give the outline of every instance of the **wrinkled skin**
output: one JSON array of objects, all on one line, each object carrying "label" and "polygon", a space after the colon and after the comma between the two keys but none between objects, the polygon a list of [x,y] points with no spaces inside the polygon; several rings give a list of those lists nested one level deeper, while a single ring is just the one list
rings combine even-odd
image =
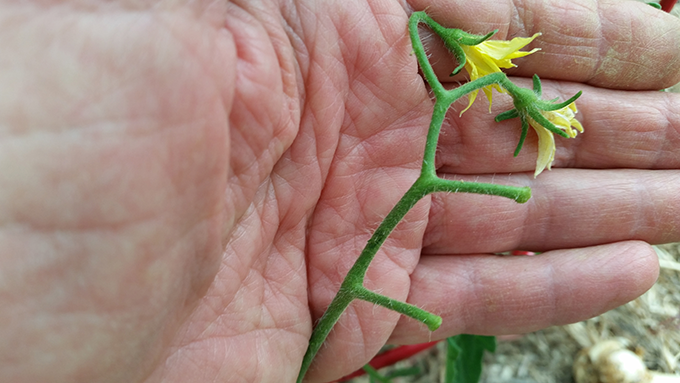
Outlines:
[{"label": "wrinkled skin", "polygon": [[[292,382],[296,377],[312,328],[375,227],[418,175],[432,102],[418,70],[405,29],[410,11],[426,9],[440,23],[481,34],[498,27],[498,38],[544,34],[527,48],[541,47],[542,51],[515,61],[519,67],[510,72],[518,84],[529,86],[533,72],[542,77],[545,97],[568,97],[582,89],[579,118],[587,131],[573,140],[558,138],[554,169],[533,179],[537,139],[531,132],[519,157],[511,158],[519,135],[519,120],[493,123],[493,115],[512,106],[507,96],[495,94],[492,115],[481,99],[460,119],[451,111],[440,137],[437,166],[443,176],[533,187],[533,199],[521,205],[499,197],[441,194],[421,200],[388,240],[368,272],[366,287],[425,308],[444,317],[442,328],[432,334],[420,323],[364,302],[354,302],[333,331],[308,375],[308,382],[323,382],[345,375],[368,361],[384,343],[414,343],[461,333],[496,334],[518,333],[589,318],[637,297],[654,283],[659,265],[649,244],[680,240],[680,100],[677,95],[652,91],[680,82],[680,23],[674,18],[641,3],[616,1],[413,1],[408,4],[392,0],[181,2],[128,1],[51,3],[7,2],[0,5],[0,380],[4,382]],[[455,65],[439,42],[423,29],[424,40],[442,80]],[[545,251],[537,257],[499,257],[490,254],[511,249]]]}]

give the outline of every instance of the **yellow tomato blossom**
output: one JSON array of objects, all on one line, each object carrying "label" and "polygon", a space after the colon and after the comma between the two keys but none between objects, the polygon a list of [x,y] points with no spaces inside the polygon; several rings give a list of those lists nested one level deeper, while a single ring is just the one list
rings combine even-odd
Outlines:
[{"label": "yellow tomato blossom", "polygon": [[[466,59],[465,68],[469,75],[471,81],[489,74],[496,72],[501,72],[501,68],[509,68],[517,66],[511,62],[511,59],[523,57],[541,49],[537,48],[530,51],[518,51],[522,48],[527,45],[541,34],[536,32],[532,37],[526,38],[515,38],[509,41],[497,40],[488,40],[476,45],[460,45],[463,51]],[[492,88],[500,92],[504,92],[504,90],[495,84],[482,88],[488,99],[490,107],[492,100]],[[470,107],[476,98],[478,91],[476,90],[469,94],[469,105],[461,112],[461,116]]]},{"label": "yellow tomato blossom", "polygon": [[[554,158],[556,149],[553,133],[530,117],[527,117],[528,121],[538,135],[538,155],[534,177],[538,176],[546,167],[549,171]],[[562,130],[571,138],[576,137],[577,131],[583,133],[583,128],[578,120],[576,120],[575,115],[578,111],[574,102],[560,109],[552,111],[541,111],[539,112],[558,128]]]}]

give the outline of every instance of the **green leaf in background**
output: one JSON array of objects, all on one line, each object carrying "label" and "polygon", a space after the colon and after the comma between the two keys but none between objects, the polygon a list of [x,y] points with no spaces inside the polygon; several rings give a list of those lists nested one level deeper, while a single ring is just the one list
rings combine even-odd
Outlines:
[{"label": "green leaf in background", "polygon": [[369,377],[369,381],[372,383],[390,383],[390,379],[381,375],[377,370],[368,364],[363,367],[363,368]]},{"label": "green leaf in background", "polygon": [[447,355],[446,364],[445,383],[478,383],[481,375],[484,351],[494,352],[496,348],[496,338],[493,336],[483,336],[463,334],[447,338]]},{"label": "green leaf in background", "polygon": [[416,375],[420,374],[420,369],[415,366],[407,368],[397,369],[390,372],[386,375],[382,375],[374,368],[369,364],[368,364],[363,367],[363,369],[369,376],[369,381],[372,383],[391,383],[393,378]]}]

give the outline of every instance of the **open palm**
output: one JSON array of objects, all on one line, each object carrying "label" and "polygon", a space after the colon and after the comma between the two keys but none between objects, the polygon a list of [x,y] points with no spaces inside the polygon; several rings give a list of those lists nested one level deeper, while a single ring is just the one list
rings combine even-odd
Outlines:
[{"label": "open palm", "polygon": [[[242,1],[228,2],[145,2],[0,5],[0,167],[0,382],[294,382],[313,326],[375,228],[418,175],[432,103],[416,65],[405,27],[410,10],[426,9],[440,23],[482,33],[499,28],[498,38],[544,34],[534,42],[543,51],[518,61],[517,83],[528,86],[527,76],[538,73],[548,97],[567,97],[583,89],[579,116],[587,132],[568,143],[559,139],[555,169],[533,179],[536,139],[530,135],[520,156],[511,158],[519,133],[517,120],[496,124],[481,100],[460,118],[451,111],[439,141],[438,168],[443,176],[533,187],[533,199],[522,205],[497,197],[449,194],[422,200],[392,234],[368,271],[366,287],[417,305],[444,317],[443,327],[433,334],[417,322],[364,302],[354,302],[335,328],[310,371],[309,380],[320,382],[340,377],[367,362],[385,342],[406,343],[446,337],[461,332],[491,334],[519,332],[588,318],[632,299],[653,284],[658,269],[654,253],[646,242],[680,241],[680,171],[680,101],[676,95],[651,91],[680,82],[680,22],[642,3],[577,1],[515,5],[509,1],[335,1]],[[424,36],[437,70],[445,79],[454,64],[436,39]],[[518,248],[545,251],[540,257],[496,257],[489,254]],[[499,95],[494,100],[494,111],[508,110],[512,101]]]}]

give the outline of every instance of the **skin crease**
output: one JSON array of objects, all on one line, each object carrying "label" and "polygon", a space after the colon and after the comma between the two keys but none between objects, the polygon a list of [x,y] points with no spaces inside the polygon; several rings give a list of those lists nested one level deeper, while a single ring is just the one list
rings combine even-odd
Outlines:
[{"label": "skin crease", "polygon": [[[495,93],[492,115],[482,97],[460,120],[453,111],[443,127],[437,161],[442,176],[533,187],[533,198],[523,206],[495,196],[435,195],[420,202],[392,234],[368,271],[366,286],[394,298],[403,299],[443,316],[444,326],[433,334],[416,322],[362,301],[353,303],[332,332],[308,375],[308,382],[329,382],[365,364],[383,344],[420,342],[460,333],[497,334],[517,333],[585,319],[634,299],[653,284],[659,271],[656,257],[648,243],[680,241],[679,96],[655,91],[680,81],[680,21],[637,2],[553,1],[371,1],[101,2],[44,2],[0,3],[0,315],[0,382],[294,382],[311,331],[370,234],[418,175],[432,103],[418,70],[405,29],[410,11],[426,9],[440,23],[480,33],[499,28],[498,39],[544,33],[530,47],[543,50],[517,61],[516,82],[527,87],[534,72],[542,78],[545,97],[567,97],[583,89],[578,117],[587,131],[573,140],[558,139],[554,169],[533,179],[537,140],[531,132],[519,157],[511,157],[519,135],[519,121],[492,122],[494,114],[510,108],[510,99]],[[449,80],[450,57],[426,30],[422,32],[437,72]],[[516,248],[546,251],[539,257],[497,257],[488,254]]]}]

